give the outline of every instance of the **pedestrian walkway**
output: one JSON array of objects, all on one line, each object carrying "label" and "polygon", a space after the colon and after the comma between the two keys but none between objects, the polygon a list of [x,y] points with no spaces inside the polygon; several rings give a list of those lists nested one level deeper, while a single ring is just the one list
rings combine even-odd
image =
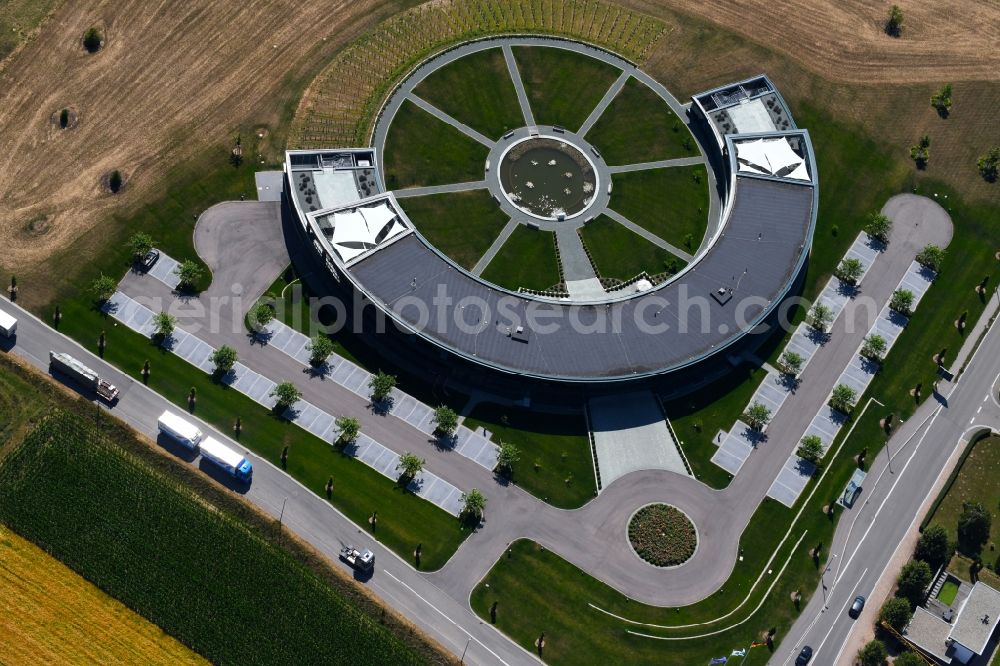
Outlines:
[{"label": "pedestrian walkway", "polygon": [[[425,469],[408,484],[408,489],[453,515],[458,516],[461,510],[461,490]],[[299,400],[283,412],[283,417],[331,445],[339,435],[334,416],[303,400]],[[270,395],[277,384],[239,362],[221,381],[268,409],[273,409],[277,401]],[[129,328],[147,337],[152,337],[154,312],[120,292],[116,292],[101,309]],[[344,452],[355,457],[391,480],[398,480],[398,455],[362,433],[354,445],[346,448]],[[177,329],[161,345],[209,375],[214,371],[214,364],[209,360],[214,348],[190,333]],[[299,341],[285,331],[280,331],[274,337],[282,342],[284,349],[295,346]]]}]

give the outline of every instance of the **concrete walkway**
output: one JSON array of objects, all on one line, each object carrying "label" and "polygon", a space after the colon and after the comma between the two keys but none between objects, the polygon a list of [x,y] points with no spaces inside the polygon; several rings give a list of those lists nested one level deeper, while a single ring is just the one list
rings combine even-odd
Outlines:
[{"label": "concrete walkway", "polygon": [[461,192],[487,188],[488,186],[485,180],[473,181],[433,186],[405,188],[393,191],[394,196],[398,199],[413,197],[424,196],[436,194]]},{"label": "concrete walkway", "polygon": [[506,225],[481,258],[477,262],[471,271],[475,275],[480,275],[494,258],[519,225],[516,220],[510,219]]},{"label": "concrete walkway", "polygon": [[700,156],[691,156],[693,157],[676,158],[650,162],[629,164],[608,167],[612,174],[655,169],[675,167],[692,166],[705,163],[705,159]]},{"label": "concrete walkway", "polygon": [[626,84],[635,68],[629,65],[621,74],[607,91],[577,131],[578,134],[585,136],[603,114],[614,99],[620,92]]},{"label": "concrete walkway", "polygon": [[672,254],[681,258],[688,262],[692,261],[693,256],[689,253],[676,247],[642,227],[632,222],[622,215],[609,207],[604,213],[623,226],[657,246],[668,251]]},{"label": "concrete walkway", "polygon": [[573,228],[560,228],[556,232],[556,239],[559,247],[564,279],[567,282],[591,279],[597,277],[577,230]]},{"label": "concrete walkway", "polygon": [[502,49],[510,77],[514,85],[518,100],[525,123],[526,127],[533,127],[535,122],[528,98],[510,44],[504,44]]},{"label": "concrete walkway", "polygon": [[488,148],[492,148],[495,144],[495,142],[471,127],[459,121],[430,103],[421,98],[414,93],[409,93],[407,99],[415,104],[422,109],[471,138],[482,144]]}]

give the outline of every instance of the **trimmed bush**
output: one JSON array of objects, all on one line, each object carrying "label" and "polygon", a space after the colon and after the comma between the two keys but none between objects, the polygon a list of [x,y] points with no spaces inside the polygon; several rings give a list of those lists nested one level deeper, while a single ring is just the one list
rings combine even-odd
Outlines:
[{"label": "trimmed bush", "polygon": [[666,504],[651,504],[638,510],[631,519],[628,528],[628,536],[633,549],[644,560],[659,567],[676,566],[686,561],[694,554],[697,544],[697,536],[694,526],[685,514],[676,508]]}]

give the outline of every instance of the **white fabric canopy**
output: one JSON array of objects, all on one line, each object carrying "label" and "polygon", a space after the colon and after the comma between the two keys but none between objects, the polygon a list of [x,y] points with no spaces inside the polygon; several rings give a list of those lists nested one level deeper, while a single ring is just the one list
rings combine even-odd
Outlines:
[{"label": "white fabric canopy", "polygon": [[333,234],[331,242],[343,261],[348,261],[387,240],[403,232],[406,228],[399,222],[395,212],[385,203],[375,206],[359,208],[350,212],[333,214]]},{"label": "white fabric canopy", "polygon": [[804,159],[794,152],[785,137],[774,139],[761,139],[736,143],[737,153],[737,159],[740,171],[808,181],[810,180]]}]

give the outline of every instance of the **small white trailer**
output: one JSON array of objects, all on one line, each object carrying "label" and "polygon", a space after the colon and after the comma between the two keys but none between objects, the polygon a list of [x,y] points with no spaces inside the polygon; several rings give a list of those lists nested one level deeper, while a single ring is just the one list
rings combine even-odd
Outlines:
[{"label": "small white trailer", "polygon": [[0,336],[5,337],[13,337],[16,332],[17,323],[17,319],[3,310],[0,310]]},{"label": "small white trailer", "polygon": [[192,450],[196,448],[203,437],[203,433],[193,424],[182,417],[168,410],[163,413],[158,419],[158,430],[175,441]]}]

